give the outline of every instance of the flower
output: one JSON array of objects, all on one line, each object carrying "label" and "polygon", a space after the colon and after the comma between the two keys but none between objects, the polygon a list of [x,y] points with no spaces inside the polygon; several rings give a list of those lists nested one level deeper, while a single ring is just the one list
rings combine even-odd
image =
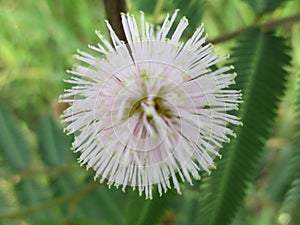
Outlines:
[{"label": "flower", "polygon": [[66,90],[62,97],[62,101],[72,104],[64,113],[63,120],[68,124],[66,128],[69,134],[75,134],[75,139],[73,145],[75,151],[80,153],[79,162],[96,171],[95,179],[99,177],[101,182],[106,181],[111,185],[137,188],[140,194],[144,193],[147,198],[152,198],[153,187],[156,187],[160,195],[173,185],[179,194],[180,188],[179,180],[186,181],[192,184],[192,179],[200,179],[200,171],[204,170],[208,172],[213,165],[213,158],[220,155],[218,151],[224,142],[229,142],[229,136],[234,135],[233,131],[226,127],[228,123],[240,125],[238,118],[228,112],[237,109],[237,105],[240,101],[240,92],[236,90],[231,90],[227,87],[234,82],[235,74],[230,72],[233,67],[227,66],[214,70],[210,67],[228,57],[218,58],[218,54],[213,52],[213,46],[205,43],[205,38],[202,24],[186,42],[179,41],[189,21],[182,17],[174,32],[169,33],[177,15],[177,10],[171,17],[167,16],[161,27],[156,30],[153,26],[145,22],[143,12],[140,16],[139,26],[134,16],[130,14],[122,14],[122,24],[127,39],[127,43],[119,39],[107,21],[107,26],[110,32],[112,44],[103,37],[100,32],[96,32],[101,43],[90,48],[100,53],[97,58],[81,50],[75,57],[84,65],[77,65],[70,73],[74,75],[71,79],[66,81],[73,85],[73,89]]}]

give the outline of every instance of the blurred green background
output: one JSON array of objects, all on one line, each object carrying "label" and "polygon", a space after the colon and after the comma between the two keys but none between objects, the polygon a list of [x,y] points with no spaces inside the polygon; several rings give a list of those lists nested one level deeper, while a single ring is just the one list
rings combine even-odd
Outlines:
[{"label": "blurred green background", "polygon": [[[94,171],[87,171],[76,163],[77,155],[70,150],[72,138],[65,135],[59,116],[67,106],[57,101],[59,96],[67,86],[63,81],[69,76],[64,72],[76,63],[72,56],[76,53],[76,49],[87,50],[87,44],[97,44],[95,29],[106,35],[104,3],[99,0],[0,0],[0,224],[6,225],[17,224],[66,224],[70,225],[147,224],[190,224],[279,225],[300,224],[300,145],[299,140],[300,98],[300,0],[285,1],[259,0],[252,1],[232,0],[214,0],[210,1],[184,0],[127,0],[127,9],[138,16],[140,10],[146,13],[147,20],[159,26],[168,12],[172,13],[176,8],[180,9],[180,17],[186,16],[190,21],[184,40],[203,22],[209,39],[215,43],[215,47],[222,55],[231,54],[238,74],[237,87],[245,91],[244,105],[240,117],[245,120],[244,127],[237,130],[238,141],[231,147],[225,146],[221,153],[228,151],[220,161],[220,167],[209,176],[203,173],[203,179],[192,186],[182,184],[183,194],[179,195],[170,190],[162,197],[154,197],[154,200],[146,200],[128,187],[125,193],[115,188],[110,189],[105,185],[93,180]],[[257,126],[250,131],[246,128],[252,122]],[[267,109],[260,111],[260,99]],[[239,144],[246,147],[238,152]],[[255,88],[260,88],[261,92],[257,92]],[[245,158],[238,158],[239,153]]]}]

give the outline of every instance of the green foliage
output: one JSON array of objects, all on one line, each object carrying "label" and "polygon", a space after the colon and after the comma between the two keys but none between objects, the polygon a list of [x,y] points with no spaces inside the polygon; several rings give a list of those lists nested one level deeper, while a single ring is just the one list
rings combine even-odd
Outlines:
[{"label": "green foliage", "polygon": [[[235,129],[236,137],[221,150],[223,158],[217,161],[217,167],[210,176],[204,174],[201,181],[194,181],[194,186],[181,183],[182,195],[175,194],[172,189],[161,197],[154,195],[152,200],[146,200],[135,191],[128,190],[124,192],[93,181],[94,171],[86,170],[77,164],[75,154],[70,150],[72,137],[66,137],[58,117],[67,106],[57,102],[66,85],[62,80],[67,77],[65,70],[71,68],[74,63],[71,57],[77,48],[86,50],[88,44],[95,44],[99,41],[94,33],[95,29],[107,35],[103,2],[96,0],[40,0],[2,0],[0,4],[0,194],[0,224],[26,224],[123,225],[173,225],[224,225],[228,224],[237,225],[295,225],[299,224],[300,192],[300,114],[300,81],[295,78],[299,71],[299,21],[300,3],[296,0],[285,1],[261,0],[217,0],[211,1],[199,0],[171,0],[127,0],[128,8],[135,14],[143,11],[150,22],[160,25],[167,13],[172,14],[175,9],[180,9],[177,21],[184,16],[188,19],[189,25],[183,36],[183,40],[188,39],[195,29],[203,22],[210,39],[219,37],[221,41],[215,47],[223,55],[230,54],[237,74],[235,88],[242,90],[243,101],[237,113],[244,125]],[[270,32],[260,29],[267,18],[275,25]],[[288,23],[274,20],[292,16],[295,12],[297,16]],[[225,43],[226,33],[235,30],[229,42]],[[286,47],[286,43],[290,44],[292,49]]]},{"label": "green foliage", "polygon": [[[46,199],[46,189],[42,189],[42,188],[38,183],[33,180],[23,180],[18,183],[15,187],[16,187],[16,192],[18,199],[19,204],[21,204],[23,208],[24,207],[28,206],[32,206]],[[32,216],[32,220],[39,221],[48,219],[50,215],[46,212],[42,212]]]},{"label": "green foliage", "polygon": [[84,212],[84,217],[88,217],[92,220],[97,221],[101,220],[104,224],[124,224],[125,216],[124,211],[125,213],[125,204],[124,204],[127,200],[127,195],[119,190],[113,188],[109,190],[108,188],[100,184],[99,187],[93,194],[88,196],[80,202],[79,208]]},{"label": "green foliage", "polygon": [[66,163],[70,154],[70,142],[62,132],[62,128],[58,127],[56,121],[52,117],[46,116],[41,118],[37,132],[39,143],[40,154],[43,161],[47,166],[53,166],[62,164]]},{"label": "green foliage", "polygon": [[153,13],[155,9],[156,6],[160,0],[151,0],[147,1],[133,1],[134,6],[139,10],[141,10],[145,13]]},{"label": "green foliage", "polygon": [[201,21],[204,11],[204,0],[191,0],[187,2],[188,1],[182,0],[178,0],[174,1],[167,1],[170,5],[170,9],[167,10],[174,9],[172,10],[180,9],[179,13],[183,16],[189,15],[188,17],[189,25],[185,31],[187,36],[191,36],[197,27],[201,25]]},{"label": "green foliage", "polygon": [[0,98],[5,104],[14,109],[18,116],[28,123],[32,128],[38,120],[39,116],[46,113],[51,105],[63,91],[64,83],[60,81],[66,76],[65,69],[72,67],[71,57],[79,46],[86,46],[96,40],[95,29],[106,31],[103,27],[104,23],[104,17],[102,12],[101,1],[89,0],[88,1],[80,0],[73,4],[73,1],[67,0],[62,1],[50,0],[45,0],[39,1],[31,0],[21,1],[23,0],[12,1],[8,0],[1,2],[0,18],[1,24],[0,66],[1,70],[0,94]]},{"label": "green foliage", "polygon": [[175,224],[181,225],[179,224],[190,225],[197,224],[196,220],[197,220],[199,208],[201,207],[199,200],[201,196],[204,196],[199,192],[198,187],[198,185],[196,185],[192,188],[191,188],[184,190],[185,196],[179,199],[178,200],[178,208],[175,210],[179,212],[177,213]]},{"label": "green foliage", "polygon": [[256,13],[260,14],[274,11],[274,10],[286,1],[286,0],[251,0],[242,0],[248,3],[253,9]]},{"label": "green foliage", "polygon": [[153,200],[146,200],[138,195],[138,193],[131,193],[131,195],[127,204],[126,211],[126,218],[125,225],[129,225],[133,224],[138,225],[146,225],[157,224],[162,217],[170,206],[174,197],[174,193],[170,192],[160,197],[156,192],[154,195]]},{"label": "green foliage", "polygon": [[286,216],[288,218],[286,218],[289,222],[289,224],[293,225],[297,225],[300,219],[299,211],[300,207],[300,182],[299,175],[291,184],[291,186],[287,193],[285,200],[282,206],[281,213],[280,215],[282,216]]},{"label": "green foliage", "polygon": [[295,133],[292,140],[291,149],[292,154],[288,163],[288,169],[287,175],[292,178],[289,184],[289,189],[286,193],[286,196],[283,203],[281,211],[283,215],[287,215],[290,220],[292,225],[296,225],[300,219],[299,213],[300,205],[300,163],[299,165],[300,157],[300,101],[300,74],[298,74],[297,91],[296,102],[295,106],[296,118],[295,129]]},{"label": "green foliage", "polygon": [[[249,182],[251,182],[256,171],[259,158],[263,153],[263,148],[267,139],[276,116],[276,112],[278,108],[278,103],[285,89],[286,75],[286,71],[282,68],[288,65],[290,59],[287,55],[287,50],[283,39],[276,37],[271,33],[267,33],[256,30],[250,30],[243,35],[233,51],[233,63],[235,70],[239,75],[236,80],[236,84],[237,88],[242,90],[244,103],[241,106],[239,115],[243,125],[236,130],[237,138],[233,139],[231,143],[225,146],[223,152],[223,158],[217,165],[217,169],[210,181],[210,184],[206,191],[210,193],[210,198],[206,199],[212,207],[210,216],[202,216],[206,222],[204,224],[216,225],[219,224],[229,224],[242,201],[245,194]],[[272,54],[272,57],[267,57]]]},{"label": "green foliage", "polygon": [[295,151],[288,146],[286,150],[283,153],[278,161],[279,162],[270,177],[270,181],[269,181],[266,195],[267,199],[271,200],[275,202],[279,202],[283,201],[285,195],[292,181],[297,168],[294,163],[291,166],[291,159],[293,159],[295,155]]},{"label": "green foliage", "polygon": [[[201,19],[204,12],[203,12],[205,1],[203,0],[192,0],[188,1],[184,0],[170,0],[172,1],[156,0],[146,1],[134,0],[135,8],[142,11],[146,13],[153,14],[153,18],[154,22],[159,24],[163,22],[162,19],[164,19],[157,11],[161,10],[162,12],[172,14],[176,10],[180,9],[179,13],[180,17],[175,20],[177,24],[182,17],[188,15],[189,26],[187,27],[185,32],[188,37],[192,35],[196,28],[201,25]],[[175,28],[173,27],[172,33]]]},{"label": "green foliage", "polygon": [[0,193],[0,215],[3,214],[7,213],[10,209],[8,202],[7,204],[7,199],[6,199],[4,194],[1,190]]},{"label": "green foliage", "polygon": [[0,104],[0,122],[1,126],[0,139],[0,150],[2,154],[3,159],[8,168],[13,171],[19,171],[28,167],[31,159],[31,154],[28,145],[24,139],[20,128],[14,120],[9,111],[6,107]]}]

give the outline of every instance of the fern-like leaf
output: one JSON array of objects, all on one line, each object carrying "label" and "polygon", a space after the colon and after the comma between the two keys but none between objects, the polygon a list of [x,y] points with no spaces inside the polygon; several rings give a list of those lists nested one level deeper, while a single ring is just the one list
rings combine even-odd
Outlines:
[{"label": "fern-like leaf", "polygon": [[[204,4],[205,6],[205,1],[203,0],[192,0],[188,1],[182,0],[175,0],[173,1],[169,1],[170,7],[171,5],[172,10],[180,9],[180,14],[187,17],[188,21],[189,21],[189,25],[186,29],[185,32],[188,36],[193,34],[193,33],[198,26],[200,26],[201,22],[202,15],[204,14],[205,9]],[[180,16],[179,18],[176,18],[179,20]]]},{"label": "fern-like leaf", "polygon": [[41,118],[37,131],[37,135],[39,140],[39,145],[42,159],[44,163],[48,166],[53,166],[65,164],[67,160],[69,153],[69,145],[70,141],[68,139],[63,133],[63,132],[52,117],[47,116]]},{"label": "fern-like leaf", "polygon": [[287,194],[282,207],[280,211],[281,216],[283,214],[287,215],[288,220],[290,225],[296,225],[299,223],[300,219],[299,209],[300,209],[300,177],[298,174],[298,178],[297,178],[292,182],[291,187],[287,193]]},{"label": "fern-like leaf", "polygon": [[153,198],[153,200],[145,200],[145,199],[141,197],[135,192],[130,193],[131,195],[127,204],[126,213],[125,224],[128,225],[133,225],[131,224],[140,225],[149,225],[158,224],[159,220],[163,218],[162,217],[171,204],[174,198],[175,195],[176,194],[170,191],[166,194],[160,197],[156,194]]},{"label": "fern-like leaf", "polygon": [[282,96],[285,89],[286,78],[286,73],[283,67],[289,64],[290,59],[287,54],[287,48],[283,39],[275,36],[271,33],[267,33],[254,29],[245,33],[240,39],[236,47],[233,51],[233,56],[234,60],[233,64],[238,75],[236,81],[236,88],[241,89],[243,93],[243,103],[240,108],[239,115],[244,125],[236,129],[237,138],[233,139],[231,143],[227,144],[223,150],[223,159],[218,162],[217,169],[213,174],[206,189],[203,192],[206,204],[202,205],[203,209],[200,219],[205,225],[223,225],[230,224],[238,208],[242,203],[249,182],[251,182],[256,171],[259,160],[263,152],[265,142],[268,137],[270,129],[274,121],[278,107],[279,100]]},{"label": "fern-like leaf", "polygon": [[[42,201],[46,200],[48,197],[48,189],[43,189],[40,184],[35,181],[36,180],[29,179],[27,180],[23,180],[16,185],[15,187],[15,191],[18,198],[18,202],[19,202],[21,208],[24,208],[36,205]],[[30,218],[30,220],[35,221],[44,221],[49,219],[47,218],[51,218],[51,212],[47,211],[43,211],[36,214],[33,214]]]},{"label": "fern-like leaf", "polygon": [[280,211],[283,213],[287,213],[290,217],[291,221],[290,222],[291,225],[295,225],[299,222],[300,218],[299,214],[300,204],[300,163],[299,165],[300,157],[300,74],[298,74],[298,80],[296,105],[295,109],[296,113],[295,134],[292,141],[291,150],[292,154],[290,158],[290,161],[288,165],[289,171],[293,178],[288,191],[284,200],[282,207]]},{"label": "fern-like leaf", "polygon": [[15,171],[21,171],[29,166],[31,156],[29,151],[29,147],[24,139],[20,129],[20,126],[12,115],[10,111],[2,104],[0,104],[0,122],[1,126],[0,139],[0,153],[3,158],[5,164],[10,170]]},{"label": "fern-like leaf", "polygon": [[101,221],[105,224],[109,225],[120,224],[120,225],[124,224],[125,215],[124,212],[124,205],[119,202],[126,202],[127,198],[126,194],[123,193],[118,190],[113,188],[109,189],[106,187],[100,185],[95,191],[91,193],[83,199],[79,204],[79,208],[84,214],[83,218],[86,217],[91,221]]}]

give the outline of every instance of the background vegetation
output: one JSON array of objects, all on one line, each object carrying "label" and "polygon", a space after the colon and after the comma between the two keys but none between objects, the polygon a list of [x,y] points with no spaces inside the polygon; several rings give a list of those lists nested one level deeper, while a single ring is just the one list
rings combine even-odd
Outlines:
[{"label": "background vegetation", "polygon": [[224,225],[228,224],[239,225],[298,225],[300,220],[300,39],[300,0],[219,0],[207,1],[192,0],[188,1],[180,0],[127,0],[127,9],[137,15],[140,10],[144,11],[149,21],[159,25],[167,13],[179,8],[181,16],[186,16],[189,20],[190,25],[184,37],[188,38],[192,31],[203,22],[210,39],[221,54],[231,54],[231,61],[237,73],[236,87],[243,90],[243,102],[238,113],[245,125],[236,129],[237,137],[221,150],[223,158],[217,162],[217,169],[209,176],[203,173],[203,179],[192,186],[182,184],[183,194],[179,195],[170,190],[162,197],[156,197],[151,201],[138,197],[138,192],[134,192],[128,188],[125,193],[114,188],[109,190],[105,184],[100,184],[93,180],[93,171],[87,171],[76,163],[77,156],[70,149],[72,138],[65,136],[59,116],[66,106],[58,103],[58,97],[66,87],[63,81],[67,76],[65,70],[71,68],[74,63],[72,56],[77,48],[87,50],[87,45],[97,43],[95,29],[107,34],[104,21],[106,16],[103,3],[99,0],[0,0],[0,224],[7,225],[31,224],[118,225],[145,225],[149,224],[178,225]]}]

